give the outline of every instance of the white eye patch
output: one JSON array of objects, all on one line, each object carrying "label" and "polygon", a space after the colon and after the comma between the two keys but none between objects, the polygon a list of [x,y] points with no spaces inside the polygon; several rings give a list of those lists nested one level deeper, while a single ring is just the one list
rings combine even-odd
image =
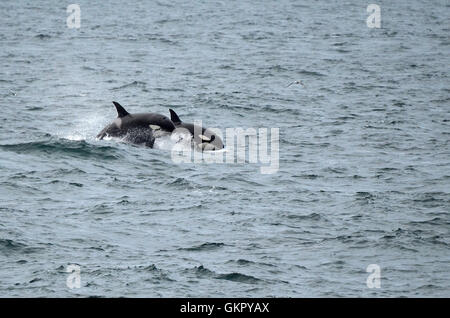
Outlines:
[{"label": "white eye patch", "polygon": [[154,125],[150,124],[149,127],[153,130],[157,130],[161,129],[161,127],[157,125]]},{"label": "white eye patch", "polygon": [[199,135],[200,139],[204,141],[208,142],[212,141],[210,140],[212,139],[204,135]]}]

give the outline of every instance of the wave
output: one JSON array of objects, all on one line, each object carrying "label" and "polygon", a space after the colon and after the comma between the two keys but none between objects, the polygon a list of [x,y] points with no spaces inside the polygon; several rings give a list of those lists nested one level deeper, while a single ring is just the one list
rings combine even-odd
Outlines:
[{"label": "wave", "polygon": [[237,272],[219,274],[213,271],[206,268],[202,265],[199,266],[194,268],[193,270],[198,277],[205,278],[211,278],[236,282],[250,284],[256,284],[261,282],[264,281],[260,279],[253,276],[248,275]]},{"label": "wave", "polygon": [[11,144],[6,144],[0,145],[0,149],[22,154],[44,154],[70,156],[81,158],[94,158],[108,160],[112,160],[121,158],[121,155],[118,150],[110,146],[103,146],[91,144],[83,140],[54,139],[50,140],[39,141]]},{"label": "wave", "polygon": [[111,88],[110,90],[118,90],[130,87],[137,87],[145,89],[146,87],[146,83],[142,81],[133,81],[133,82],[126,84],[123,85],[118,87]]},{"label": "wave", "polygon": [[201,244],[202,245],[186,248],[181,248],[178,250],[193,251],[203,251],[217,249],[224,246],[226,244],[222,243],[217,243],[211,242],[213,243],[208,242],[207,243]]},{"label": "wave", "polygon": [[252,276],[243,274],[235,272],[227,274],[221,274],[216,277],[218,279],[222,279],[237,282],[251,284],[255,284],[260,282],[262,280]]},{"label": "wave", "polygon": [[276,267],[275,265],[267,263],[251,261],[252,260],[242,259],[239,259],[235,260],[230,260],[226,262],[229,264],[235,264],[241,266],[259,266],[272,267]]},{"label": "wave", "polygon": [[29,254],[37,252],[41,249],[40,248],[32,247],[31,247],[27,245],[10,239],[0,239],[0,253],[3,254],[8,255],[14,253],[25,254]]},{"label": "wave", "polygon": [[46,39],[50,39],[52,37],[48,34],[41,34],[43,33],[36,35],[35,38],[38,38],[42,40]]}]

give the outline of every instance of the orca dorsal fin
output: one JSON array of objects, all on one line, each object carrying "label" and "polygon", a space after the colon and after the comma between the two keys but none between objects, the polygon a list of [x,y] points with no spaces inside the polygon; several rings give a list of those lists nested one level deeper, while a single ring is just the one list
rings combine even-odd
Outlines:
[{"label": "orca dorsal fin", "polygon": [[113,102],[113,103],[116,108],[118,114],[118,118],[121,118],[126,116],[130,114],[118,103],[114,101]]},{"label": "orca dorsal fin", "polygon": [[175,124],[177,124],[181,123],[181,121],[177,114],[171,109],[169,109],[171,117],[171,121]]}]

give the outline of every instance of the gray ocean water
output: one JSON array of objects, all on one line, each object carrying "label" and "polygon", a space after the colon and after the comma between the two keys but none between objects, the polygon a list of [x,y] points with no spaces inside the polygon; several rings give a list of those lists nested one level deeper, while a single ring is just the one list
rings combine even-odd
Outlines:
[{"label": "gray ocean water", "polygon": [[[418,297],[450,297],[450,80],[450,5],[448,1],[373,1],[381,7],[381,29],[366,26],[368,1],[138,1],[77,1],[81,9],[80,29],[68,29],[65,1],[0,1],[0,297],[74,297],[78,296],[175,297]],[[186,121],[200,120],[209,127],[280,128],[279,171],[262,175],[259,163],[174,163],[168,148],[149,149],[111,140],[95,140],[96,133],[117,116],[111,101],[118,101],[131,112],[155,112],[167,115],[171,107]],[[67,267],[72,264],[80,266],[81,288],[69,289]],[[368,288],[369,264],[380,266],[380,288]],[[306,85],[285,86],[298,79]]]}]

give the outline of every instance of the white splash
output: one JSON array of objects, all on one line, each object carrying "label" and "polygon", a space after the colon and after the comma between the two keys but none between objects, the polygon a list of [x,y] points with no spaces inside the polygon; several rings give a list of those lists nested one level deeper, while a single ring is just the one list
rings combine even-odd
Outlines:
[{"label": "white splash", "polygon": [[187,149],[190,149],[192,146],[192,137],[190,133],[184,132],[173,132],[172,134],[159,137],[155,139],[154,148],[159,149],[160,149],[171,151],[176,145],[178,149],[180,147]]},{"label": "white splash", "polygon": [[60,138],[67,139],[73,141],[81,141],[83,140],[87,141],[91,141],[95,140],[98,133],[107,123],[105,118],[102,114],[92,114],[85,114],[87,115],[79,119],[70,126],[59,131],[55,134]]}]

